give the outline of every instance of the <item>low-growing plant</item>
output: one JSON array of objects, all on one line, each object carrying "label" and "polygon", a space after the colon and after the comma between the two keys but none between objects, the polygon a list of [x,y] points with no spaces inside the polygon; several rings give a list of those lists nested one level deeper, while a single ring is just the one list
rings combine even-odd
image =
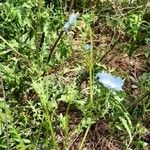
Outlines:
[{"label": "low-growing plant", "polygon": [[[149,116],[149,74],[148,70],[137,78],[135,87],[140,91],[136,94],[130,88],[131,94],[126,92],[126,84],[134,77],[123,79],[122,72],[115,71],[102,61],[109,58],[109,54],[115,50],[115,45],[117,50],[123,45],[128,45],[129,49],[129,56],[134,55],[137,49],[137,45],[141,34],[146,31],[142,37],[147,50],[149,50],[149,24],[145,15],[149,7],[147,1],[133,1],[122,1],[118,2],[106,1],[52,1],[50,2],[42,0],[38,1],[28,0],[30,1],[23,0],[15,1],[9,0],[0,4],[0,25],[1,29],[0,34],[0,62],[0,71],[2,74],[4,85],[0,87],[0,149],[56,149],[70,149],[73,144],[77,147],[75,149],[82,150],[87,144],[87,140],[92,129],[100,120],[106,120],[108,123],[109,132],[105,135],[108,139],[115,138],[123,145],[123,149],[132,149],[134,146],[137,150],[147,146],[147,142],[141,140],[148,132],[143,120],[145,116]],[[100,46],[96,44],[97,36],[104,36],[95,34],[104,31],[105,36],[110,38],[111,43],[107,43],[105,51],[101,50],[101,40]],[[148,52],[143,51],[146,61],[147,64],[149,60]],[[129,59],[128,66],[135,62]],[[78,120],[71,126],[74,119]],[[75,119],[71,114],[75,112]],[[109,31],[115,34],[111,37],[112,35]],[[74,140],[78,136],[78,141]],[[88,7],[89,3],[93,5]],[[130,98],[130,104],[127,103]],[[121,60],[116,60],[120,63]],[[119,50],[123,53],[125,51]],[[100,29],[105,28],[105,30]]]}]

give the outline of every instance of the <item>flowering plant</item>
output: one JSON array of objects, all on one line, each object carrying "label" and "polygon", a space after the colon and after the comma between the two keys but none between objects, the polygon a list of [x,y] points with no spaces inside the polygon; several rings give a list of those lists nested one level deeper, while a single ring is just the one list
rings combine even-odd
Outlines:
[{"label": "flowering plant", "polygon": [[91,47],[91,45],[87,43],[88,44],[85,44],[84,50],[86,51],[90,51]]},{"label": "flowering plant", "polygon": [[76,13],[72,13],[68,20],[65,24],[64,27],[64,31],[67,32],[76,20],[79,14],[78,12]]},{"label": "flowering plant", "polygon": [[118,91],[121,91],[122,89],[123,83],[124,85],[124,79],[123,81],[120,77],[116,77],[112,75],[109,73],[107,73],[103,71],[104,72],[98,73],[97,73],[96,77],[100,79],[97,80],[100,82],[106,87],[110,89],[114,89]]}]

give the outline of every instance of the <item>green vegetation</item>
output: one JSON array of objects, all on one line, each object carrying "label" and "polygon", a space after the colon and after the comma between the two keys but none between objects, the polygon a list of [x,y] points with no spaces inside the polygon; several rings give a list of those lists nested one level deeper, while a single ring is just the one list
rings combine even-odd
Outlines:
[{"label": "green vegetation", "polygon": [[150,4],[149,0],[122,0],[118,1],[104,0],[36,0],[4,0],[0,5],[0,149],[15,150],[72,150],[80,150],[84,149],[93,150],[146,150],[150,149],[150,45]]}]

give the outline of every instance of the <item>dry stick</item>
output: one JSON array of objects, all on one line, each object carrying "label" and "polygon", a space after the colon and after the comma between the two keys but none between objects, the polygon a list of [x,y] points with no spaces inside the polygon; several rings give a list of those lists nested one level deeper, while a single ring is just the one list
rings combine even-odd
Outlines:
[{"label": "dry stick", "polygon": [[72,0],[71,3],[69,12],[71,12],[75,3],[75,0]]},{"label": "dry stick", "polygon": [[121,38],[121,34],[119,37],[113,45],[110,46],[112,46],[110,50],[108,51],[101,57],[100,62],[102,62],[105,57],[113,50],[120,39]]},{"label": "dry stick", "polygon": [[[51,58],[52,54],[54,51],[56,47],[56,46],[58,43],[64,32],[64,30],[62,30],[59,35],[53,46],[50,48],[49,55],[47,61],[46,65],[47,64],[48,64]],[[44,69],[44,74],[43,72],[42,76],[43,78],[46,72]]]},{"label": "dry stick", "polygon": [[138,99],[139,100],[132,104],[134,105],[131,106],[135,106],[145,98],[148,96],[150,96],[150,91],[147,92]]},{"label": "dry stick", "polygon": [[3,79],[1,74],[0,73],[1,84],[2,92],[5,105],[5,114],[6,128],[6,136],[7,146],[7,150],[9,150],[9,141],[8,128],[8,119],[7,114],[7,110],[6,106],[7,108],[6,101],[6,96],[4,88]]}]

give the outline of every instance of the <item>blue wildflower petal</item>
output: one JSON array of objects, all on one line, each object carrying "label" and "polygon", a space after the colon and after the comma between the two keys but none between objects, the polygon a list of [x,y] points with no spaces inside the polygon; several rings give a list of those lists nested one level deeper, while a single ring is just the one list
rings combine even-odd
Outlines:
[{"label": "blue wildflower petal", "polygon": [[65,23],[64,27],[64,31],[67,32],[67,30],[71,29],[70,28],[76,20],[77,18],[79,13],[72,13],[68,20],[69,21]]},{"label": "blue wildflower petal", "polygon": [[91,45],[87,43],[86,45],[85,43],[85,49],[84,47],[85,51],[90,51],[91,47]]},{"label": "blue wildflower petal", "polygon": [[71,25],[68,21],[64,26],[64,30],[65,32],[70,29],[70,28],[72,25],[72,23]]},{"label": "blue wildflower petal", "polygon": [[74,22],[77,18],[79,13],[78,12],[76,13],[72,13],[70,17],[69,16],[69,21],[72,25]]},{"label": "blue wildflower petal", "polygon": [[98,81],[100,82],[106,87],[110,89],[114,89],[118,91],[121,91],[122,89],[123,83],[124,85],[124,80],[123,80],[119,77],[115,77],[109,73],[103,72],[101,73],[97,73],[96,77],[100,79]]}]

